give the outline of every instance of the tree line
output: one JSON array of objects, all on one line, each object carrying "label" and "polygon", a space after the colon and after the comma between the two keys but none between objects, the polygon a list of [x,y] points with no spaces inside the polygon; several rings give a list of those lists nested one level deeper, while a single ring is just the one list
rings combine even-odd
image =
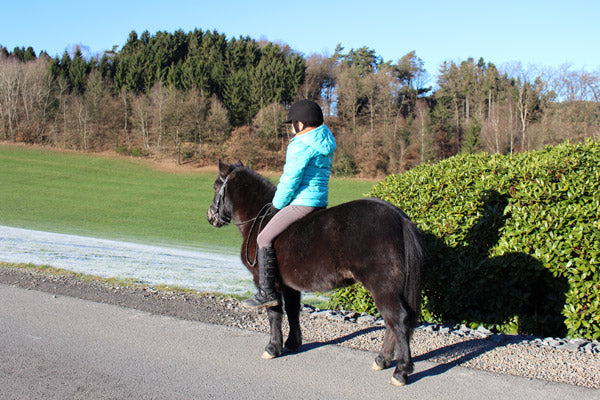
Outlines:
[{"label": "tree line", "polygon": [[436,81],[432,82],[423,62],[413,50],[395,62],[382,60],[374,50],[366,47],[347,50],[339,44],[332,55],[314,54],[306,57],[285,45],[243,37],[229,39],[218,32],[197,30],[190,32],[131,33],[123,46],[94,57],[85,57],[80,47],[53,58],[43,52],[37,55],[31,47],[16,48],[11,52],[0,45],[0,139],[87,151],[115,150],[140,156],[175,157],[179,163],[213,164],[218,158],[240,159],[257,168],[281,168],[290,132],[281,123],[289,106],[298,99],[308,98],[319,102],[338,143],[333,173],[344,175],[380,176],[405,170],[422,163],[443,159],[462,152],[481,152],[505,154],[535,149],[567,140],[576,141],[600,135],[600,72],[574,71],[567,65],[557,69],[542,69],[514,64],[499,68],[483,59],[445,62],[440,66]]}]

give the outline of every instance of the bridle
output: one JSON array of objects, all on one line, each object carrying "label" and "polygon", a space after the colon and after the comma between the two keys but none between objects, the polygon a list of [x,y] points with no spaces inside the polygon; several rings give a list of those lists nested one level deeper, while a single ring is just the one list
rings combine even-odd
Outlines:
[{"label": "bridle", "polygon": [[218,194],[213,200],[211,207],[213,207],[215,211],[214,216],[216,222],[222,225],[228,225],[231,221],[231,216],[226,215],[221,211],[221,206],[224,200],[226,185],[232,174],[228,174],[226,178],[224,178],[219,175],[219,179],[221,180],[222,184]]},{"label": "bridle", "polygon": [[[233,174],[231,173],[225,178],[218,176],[222,184],[218,194],[213,200],[211,206],[215,211],[213,216],[217,223],[224,225],[231,223],[231,216],[224,214],[221,206],[224,200],[226,185]],[[258,223],[258,232],[260,232],[264,223],[264,221],[268,216],[272,214],[271,207],[272,203],[266,203],[259,211],[256,217],[238,223],[234,222],[235,226],[241,226],[252,222],[248,236],[250,238]],[[245,252],[246,261],[250,267],[255,267],[257,260],[257,255],[258,251],[255,252],[255,256],[254,260],[249,260],[249,240],[246,241]],[[257,250],[258,250],[258,244],[256,244]]]}]

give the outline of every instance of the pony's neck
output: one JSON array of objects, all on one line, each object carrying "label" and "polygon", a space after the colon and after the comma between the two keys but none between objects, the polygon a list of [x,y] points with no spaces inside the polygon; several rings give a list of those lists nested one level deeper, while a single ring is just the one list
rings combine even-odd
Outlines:
[{"label": "pony's neck", "polygon": [[[263,207],[272,201],[276,187],[269,181],[254,171],[245,168],[237,172],[238,176],[235,180],[235,201],[233,205],[233,217],[235,222],[239,224],[257,217]],[[244,237],[252,223],[238,225],[238,228]]]}]

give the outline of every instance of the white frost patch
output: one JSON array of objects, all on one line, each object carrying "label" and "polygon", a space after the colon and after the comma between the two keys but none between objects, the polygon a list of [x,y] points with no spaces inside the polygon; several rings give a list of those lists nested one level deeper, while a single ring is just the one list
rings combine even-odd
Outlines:
[{"label": "white frost patch", "polygon": [[63,234],[29,230],[4,226],[0,226],[0,261],[15,263],[29,263],[39,265],[48,265],[76,272],[104,277],[129,278],[152,285],[161,284],[183,287],[208,292],[218,292],[230,294],[242,294],[255,290],[250,275],[237,256],[205,252],[193,249],[184,249],[132,243]]}]

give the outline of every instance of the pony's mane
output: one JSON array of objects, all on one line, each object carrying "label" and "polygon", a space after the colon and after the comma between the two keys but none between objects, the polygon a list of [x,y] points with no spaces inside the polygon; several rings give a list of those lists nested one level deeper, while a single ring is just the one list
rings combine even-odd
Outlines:
[{"label": "pony's mane", "polygon": [[257,185],[259,185],[267,190],[274,192],[276,188],[274,184],[266,178],[258,173],[252,169],[247,167],[238,167],[233,170],[238,174],[241,174],[241,176],[248,176],[244,179],[255,180]]}]

